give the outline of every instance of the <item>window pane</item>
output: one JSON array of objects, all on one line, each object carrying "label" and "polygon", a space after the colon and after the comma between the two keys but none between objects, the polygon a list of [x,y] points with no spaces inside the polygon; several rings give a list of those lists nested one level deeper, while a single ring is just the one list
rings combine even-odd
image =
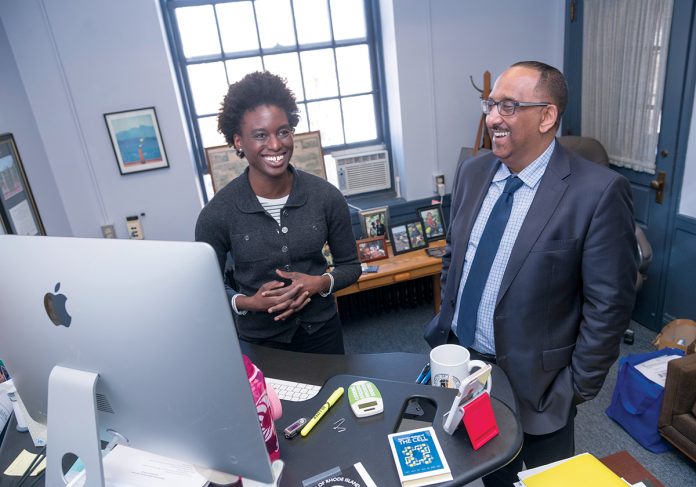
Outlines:
[{"label": "window pane", "polygon": [[334,37],[336,40],[357,39],[366,39],[366,33],[365,18],[363,0],[330,0],[331,15],[333,26]]},{"label": "window pane", "polygon": [[310,130],[320,130],[321,134],[322,145],[327,146],[340,145],[344,143],[340,110],[340,106],[338,100],[327,100],[327,101],[308,103],[307,106]]},{"label": "window pane", "polygon": [[338,96],[338,92],[333,53],[333,49],[324,49],[313,51],[308,51],[300,53],[305,86],[306,90],[305,95],[307,99],[313,99],[327,97]]},{"label": "window pane", "polygon": [[218,39],[218,34],[212,5],[203,5],[205,6],[185,7],[176,9],[176,16],[185,58],[191,58],[206,55],[220,54],[220,47]]},{"label": "window pane", "polygon": [[299,115],[300,120],[296,128],[296,133],[303,133],[309,131],[309,127],[306,109],[306,105],[303,103],[298,103]]},{"label": "window pane", "polygon": [[223,62],[210,63],[198,64],[188,66],[188,73],[196,114],[201,115],[209,114],[218,112],[220,103],[227,91],[228,86]]},{"label": "window pane", "polygon": [[336,49],[336,56],[338,71],[340,89],[341,95],[346,95],[369,92],[372,92],[372,85],[369,54],[367,44],[359,45]]},{"label": "window pane", "polygon": [[257,71],[264,71],[260,57],[253,57],[251,58],[243,58],[226,61],[227,73],[228,79],[230,84],[234,83],[242,79],[247,74]]},{"label": "window pane", "polygon": [[377,131],[375,123],[374,101],[372,95],[366,95],[342,99],[344,128],[345,128],[346,143],[352,143],[364,141],[373,140],[377,138]]},{"label": "window pane", "polygon": [[326,0],[294,0],[293,2],[298,41],[300,45],[305,45],[314,43],[327,42],[331,42],[331,34],[329,22],[329,18]]},{"label": "window pane", "polygon": [[224,52],[229,53],[235,53],[258,50],[259,46],[252,4],[248,1],[240,2],[220,4],[216,6],[220,28],[220,33]]},{"label": "window pane", "polygon": [[217,116],[211,116],[209,117],[203,117],[198,119],[198,124],[203,146],[205,148],[223,145],[227,145],[223,135],[217,131]]},{"label": "window pane", "polygon": [[304,95],[298,57],[297,53],[282,54],[269,56],[264,56],[264,63],[266,70],[287,79],[289,88],[293,91],[298,101],[304,100]]},{"label": "window pane", "polygon": [[296,46],[294,34],[292,15],[289,0],[257,0],[255,4],[262,48],[267,49],[282,46]]}]

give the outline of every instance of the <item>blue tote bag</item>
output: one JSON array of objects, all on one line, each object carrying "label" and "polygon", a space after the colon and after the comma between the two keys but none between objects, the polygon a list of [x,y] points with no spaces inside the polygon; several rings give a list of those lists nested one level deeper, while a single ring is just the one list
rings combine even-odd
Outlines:
[{"label": "blue tote bag", "polygon": [[638,364],[665,355],[678,355],[683,356],[684,352],[678,349],[666,348],[658,351],[641,354],[632,354],[620,359],[618,376],[611,403],[605,413],[617,423],[643,447],[654,453],[663,453],[672,447],[660,436],[657,425],[664,394],[664,387],[650,380],[634,367]]}]

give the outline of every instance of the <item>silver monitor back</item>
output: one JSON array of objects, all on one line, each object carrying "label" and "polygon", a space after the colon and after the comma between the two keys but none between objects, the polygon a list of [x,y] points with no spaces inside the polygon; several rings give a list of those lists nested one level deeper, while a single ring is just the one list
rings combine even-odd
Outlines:
[{"label": "silver monitor back", "polygon": [[[271,470],[218,263],[212,247],[202,243],[15,236],[1,235],[0,246],[0,357],[4,360],[31,417],[46,424],[48,377],[55,364],[99,374],[97,393],[99,435],[110,440],[107,430],[114,430],[128,439],[131,446],[208,468],[270,483]],[[49,294],[63,295],[70,318],[60,316],[61,296],[52,299],[57,310],[48,314],[43,302]]]}]

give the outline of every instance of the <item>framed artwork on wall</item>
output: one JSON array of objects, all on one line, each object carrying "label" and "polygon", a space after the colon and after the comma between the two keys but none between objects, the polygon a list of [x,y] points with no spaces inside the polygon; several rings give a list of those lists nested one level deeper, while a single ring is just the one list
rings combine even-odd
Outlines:
[{"label": "framed artwork on wall", "polygon": [[145,108],[104,114],[105,120],[114,152],[116,157],[120,174],[123,175],[169,167],[154,107]]},{"label": "framed artwork on wall", "polygon": [[446,235],[446,228],[441,205],[437,204],[417,209],[417,213],[422,223],[425,237],[427,242],[444,239]]},{"label": "framed artwork on wall", "polygon": [[[239,157],[234,148],[226,145],[205,148],[206,158],[214,192],[218,191],[235,178],[243,173],[247,166],[247,160]],[[293,135],[294,148],[290,164],[297,168],[326,180],[326,174],[319,130]]]},{"label": "framed artwork on wall", "polygon": [[207,148],[205,150],[206,158],[214,192],[218,191],[238,176],[243,173],[247,165],[247,161],[238,156],[234,147],[223,145]]},{"label": "framed artwork on wall", "polygon": [[388,258],[388,253],[386,245],[386,240],[384,236],[380,236],[378,237],[374,237],[358,240],[356,242],[358,254],[360,262],[367,262],[384,259]]},{"label": "framed artwork on wall", "polygon": [[0,138],[0,234],[6,233],[21,235],[45,235],[45,231],[28,182],[13,136],[9,134],[2,134]]}]

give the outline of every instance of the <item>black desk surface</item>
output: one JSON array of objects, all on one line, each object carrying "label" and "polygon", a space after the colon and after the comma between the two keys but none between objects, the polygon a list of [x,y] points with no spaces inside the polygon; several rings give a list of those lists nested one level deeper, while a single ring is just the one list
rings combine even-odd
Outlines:
[{"label": "black desk surface", "polygon": [[[516,404],[507,379],[499,367],[493,366],[493,406],[500,434],[477,451],[473,451],[463,426],[452,437],[442,430],[442,414],[448,410],[457,391],[415,384],[415,378],[427,360],[425,355],[406,353],[344,355],[301,354],[245,345],[242,347],[252,361],[269,377],[325,385],[317,396],[305,402],[283,402],[283,416],[275,423],[279,432],[281,457],[285,464],[280,486],[300,486],[302,480],[336,466],[348,466],[360,460],[379,487],[400,486],[398,478],[385,435],[395,430],[403,403],[412,396],[430,397],[439,404],[434,427],[455,480],[441,486],[463,485],[507,463],[520,449],[522,442],[521,426],[515,414]],[[363,378],[370,378],[379,388],[385,402],[385,413],[367,418],[356,418],[350,410],[346,396],[341,398],[315,427],[307,437],[287,440],[282,436],[282,429],[300,416],[311,417],[336,387],[341,386],[347,389],[351,382]],[[36,452],[28,433],[18,433],[11,423],[0,451],[0,472],[5,470],[22,448]],[[345,418],[346,431],[340,433],[331,427],[338,418]],[[13,486],[17,479],[2,476],[0,480],[1,485]]]}]

